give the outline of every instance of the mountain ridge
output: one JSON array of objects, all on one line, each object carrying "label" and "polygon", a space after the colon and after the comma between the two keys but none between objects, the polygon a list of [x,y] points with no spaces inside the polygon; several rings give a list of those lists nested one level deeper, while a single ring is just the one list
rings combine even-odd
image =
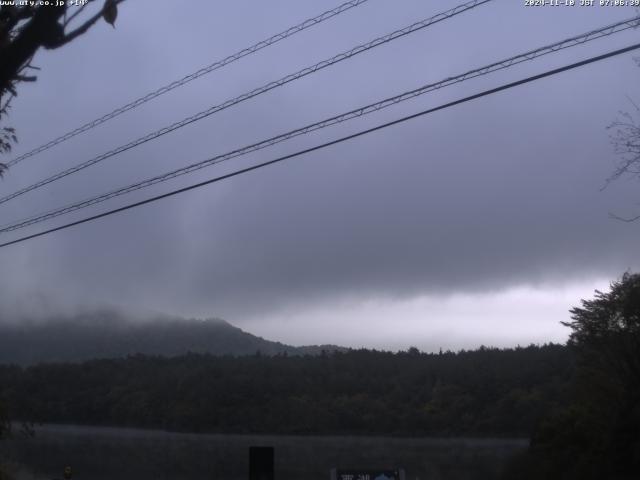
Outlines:
[{"label": "mountain ridge", "polygon": [[189,353],[241,356],[259,353],[270,356],[279,354],[296,355],[317,355],[323,351],[348,350],[342,346],[327,345],[292,346],[280,342],[268,340],[245,331],[220,318],[190,319],[160,314],[149,315],[135,319],[123,312],[115,309],[101,309],[96,311],[63,316],[53,316],[48,319],[31,320],[27,319],[16,322],[0,322],[0,363],[25,365],[54,362],[80,362],[91,359],[118,358],[139,354],[173,357]]}]

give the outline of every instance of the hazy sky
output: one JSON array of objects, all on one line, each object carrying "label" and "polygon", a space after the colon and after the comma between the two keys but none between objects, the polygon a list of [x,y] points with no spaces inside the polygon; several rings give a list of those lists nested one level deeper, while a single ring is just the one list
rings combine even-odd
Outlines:
[{"label": "hazy sky", "polygon": [[[640,98],[640,69],[628,54],[449,109],[345,143],[142,208],[0,250],[2,304],[11,312],[33,306],[112,305],[199,317],[221,317],[251,332],[290,343],[333,343],[374,347],[435,349],[565,340],[568,309],[629,269],[639,269],[640,224],[611,220],[607,214],[632,215],[640,211],[640,184],[625,178],[600,191],[616,162],[605,127]],[[2,224],[152,176],[440,79],[635,15],[633,8],[578,7],[524,7],[524,1],[498,0],[270,92],[0,206]],[[41,51],[33,62],[42,69],[37,83],[21,85],[10,119],[20,138],[16,156],[146,93],[334,6],[339,0],[201,1],[129,0],[122,5],[115,30],[102,22],[79,40],[58,51]],[[14,167],[0,184],[3,195],[178,120],[374,38],[459,4],[455,1],[371,0],[366,4],[202,78]],[[81,212],[2,237],[4,241],[271,158],[542,71],[638,42],[636,29],[429,94],[378,113],[138,192]]]}]

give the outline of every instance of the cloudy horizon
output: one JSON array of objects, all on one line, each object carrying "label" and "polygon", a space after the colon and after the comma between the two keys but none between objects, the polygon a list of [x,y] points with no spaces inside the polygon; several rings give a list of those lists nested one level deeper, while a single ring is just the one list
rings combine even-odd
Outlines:
[{"label": "cloudy horizon", "polygon": [[[602,189],[617,162],[606,127],[640,98],[640,68],[628,54],[448,109],[274,166],[137,209],[0,250],[0,302],[5,313],[28,310],[39,302],[47,308],[105,305],[191,317],[220,317],[251,333],[293,344],[329,343],[376,348],[452,349],[565,341],[568,310],[627,271],[639,271],[638,239],[640,223],[611,220],[609,213],[628,216],[640,213],[638,179],[623,178]],[[2,224],[124,185],[425,84],[633,16],[634,9],[592,7],[538,8],[497,0],[260,96],[0,206]],[[39,52],[34,61],[41,69],[37,83],[21,85],[8,120],[21,140],[7,161],[110,110],[339,3],[277,0],[268,4],[239,2],[217,8],[204,0],[191,9],[179,8],[175,2],[136,1],[122,3],[115,30],[103,23],[61,50]],[[202,78],[10,169],[0,183],[2,196],[138,137],[366,41],[458,5],[456,1],[386,3],[375,0]],[[428,94],[364,118],[311,134],[48,223],[2,236],[3,241],[219,175],[540,72],[635,43],[635,29]]]}]

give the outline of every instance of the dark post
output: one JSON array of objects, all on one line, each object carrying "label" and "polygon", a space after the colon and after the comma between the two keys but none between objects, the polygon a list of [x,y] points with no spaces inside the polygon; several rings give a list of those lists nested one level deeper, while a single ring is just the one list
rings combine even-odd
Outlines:
[{"label": "dark post", "polygon": [[274,480],[274,447],[249,447],[249,480]]}]

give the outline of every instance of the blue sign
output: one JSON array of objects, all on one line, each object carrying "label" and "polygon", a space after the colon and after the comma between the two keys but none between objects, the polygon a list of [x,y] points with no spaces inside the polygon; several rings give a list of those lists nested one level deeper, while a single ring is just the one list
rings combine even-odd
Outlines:
[{"label": "blue sign", "polygon": [[331,476],[332,480],[405,480],[404,471],[399,469],[393,470],[376,470],[354,469],[333,469]]}]

